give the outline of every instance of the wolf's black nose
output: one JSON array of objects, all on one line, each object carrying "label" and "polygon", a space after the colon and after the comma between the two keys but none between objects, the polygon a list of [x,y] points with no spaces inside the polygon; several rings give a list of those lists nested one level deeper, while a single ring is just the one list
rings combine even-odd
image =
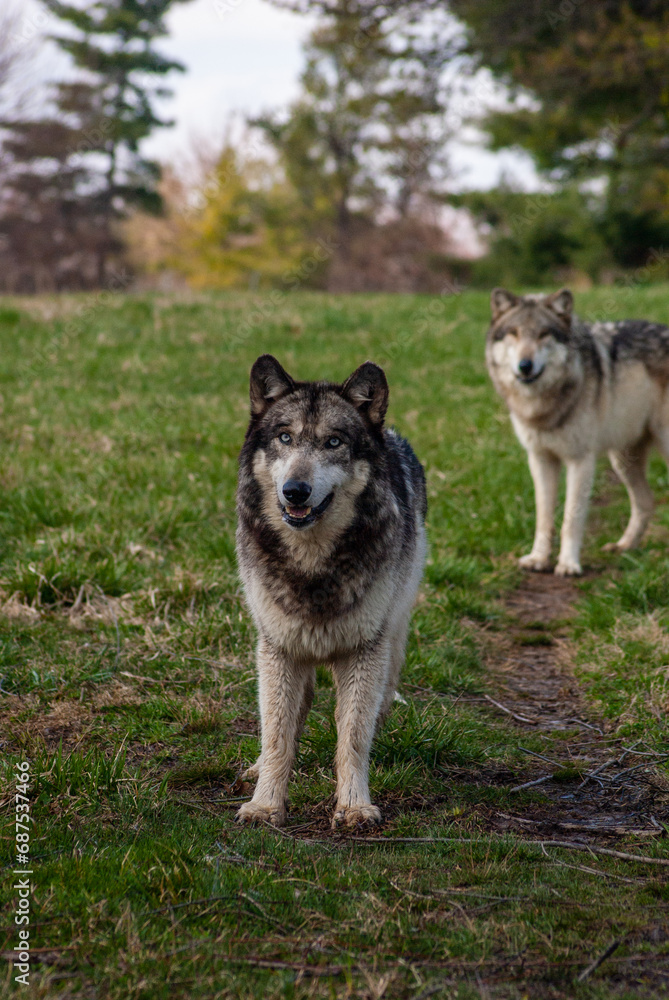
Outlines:
[{"label": "wolf's black nose", "polygon": [[518,366],[519,371],[523,376],[527,376],[531,374],[533,369],[533,363],[532,359],[524,358],[519,361]]},{"label": "wolf's black nose", "polygon": [[312,490],[310,484],[302,481],[289,480],[283,486],[282,491],[285,498],[289,504],[297,507],[305,505],[309,498]]}]

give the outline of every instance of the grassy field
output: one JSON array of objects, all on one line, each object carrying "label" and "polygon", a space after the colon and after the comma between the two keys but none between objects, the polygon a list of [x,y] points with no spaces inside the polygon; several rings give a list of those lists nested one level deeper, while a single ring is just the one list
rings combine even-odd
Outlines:
[{"label": "grassy field", "polygon": [[[669,606],[667,468],[654,458],[650,478],[660,504],[644,549],[628,556],[603,555],[601,544],[618,537],[628,512],[624,490],[601,465],[573,616],[559,628],[586,707],[583,724],[553,729],[521,725],[484,698],[500,698],[494,652],[512,628],[507,598],[521,581],[514,558],[530,548],[534,505],[526,462],[482,363],[488,296],[467,292],[450,298],[204,295],[192,299],[99,297],[0,302],[0,684],[3,850],[1,995],[108,998],[481,998],[646,998],[665,996],[669,982],[669,867],[537,844],[527,823],[561,815],[567,801],[590,807],[603,781],[587,780],[583,735],[596,725],[612,755],[633,747],[639,794],[650,783],[653,797],[636,800],[634,773],[616,801],[644,835],[589,837],[592,845],[669,861],[665,825],[669,815]],[[387,821],[375,844],[329,832],[335,739],[332,688],[325,670],[300,751],[287,830],[238,828],[233,813],[249,790],[237,776],[258,750],[252,628],[238,589],[234,551],[236,459],[247,421],[247,370],[263,351],[272,351],[296,377],[342,379],[367,357],[385,366],[391,389],[389,420],[411,440],[428,473],[430,559],[415,616],[399,705],[375,742],[370,785]],[[9,953],[16,945],[13,835],[15,764],[30,761],[32,895],[30,987],[15,986]],[[576,297],[581,314],[668,319],[669,287],[596,289]],[[539,775],[536,755],[563,763],[550,783],[511,792]],[[578,977],[617,940],[616,952],[580,982]],[[545,627],[521,641],[551,644]]]}]

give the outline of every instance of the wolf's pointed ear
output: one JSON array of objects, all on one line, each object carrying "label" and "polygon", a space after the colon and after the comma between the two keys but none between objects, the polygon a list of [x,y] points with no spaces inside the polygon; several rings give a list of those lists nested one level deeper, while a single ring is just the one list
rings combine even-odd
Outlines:
[{"label": "wolf's pointed ear", "polygon": [[295,382],[272,355],[266,354],[259,357],[252,366],[250,377],[250,397],[252,414],[259,415],[265,412],[272,403],[295,389]]},{"label": "wolf's pointed ear", "polygon": [[493,322],[495,322],[505,313],[518,304],[520,298],[511,292],[501,288],[495,288],[491,293],[490,302]]},{"label": "wolf's pointed ear", "polygon": [[373,425],[382,426],[388,404],[389,390],[387,381],[383,369],[371,361],[367,361],[356,370],[346,381],[342,386],[342,395],[352,403],[361,413],[365,415]]},{"label": "wolf's pointed ear", "polygon": [[561,319],[569,325],[572,319],[574,302],[572,293],[569,289],[564,288],[550,295],[545,300],[545,305],[549,308]]}]

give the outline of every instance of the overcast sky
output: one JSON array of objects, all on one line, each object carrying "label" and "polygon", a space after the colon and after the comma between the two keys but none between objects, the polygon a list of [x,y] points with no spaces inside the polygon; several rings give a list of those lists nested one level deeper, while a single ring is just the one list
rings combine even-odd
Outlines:
[{"label": "overcast sky", "polygon": [[[298,79],[303,63],[301,45],[314,23],[312,18],[277,9],[264,0],[193,0],[174,5],[167,18],[170,35],[160,40],[157,48],[186,65],[186,73],[172,73],[167,82],[174,91],[174,97],[159,102],[160,115],[176,120],[173,128],[156,130],[143,146],[144,153],[163,161],[181,157],[199,140],[215,143],[223,136],[226,124],[234,113],[255,114],[262,110],[281,108],[298,95]],[[527,186],[533,186],[533,172],[527,161],[512,153],[493,155],[478,146],[455,142],[452,153],[455,187],[493,187],[503,171]],[[54,21],[35,0],[23,0],[19,7],[23,19],[22,33],[53,30]],[[42,65],[44,73],[57,76],[58,56],[46,53]]]}]

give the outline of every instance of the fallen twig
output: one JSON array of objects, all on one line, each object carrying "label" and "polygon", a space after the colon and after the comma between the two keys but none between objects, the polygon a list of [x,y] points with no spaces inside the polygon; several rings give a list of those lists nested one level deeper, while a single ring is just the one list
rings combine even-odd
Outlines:
[{"label": "fallen twig", "polygon": [[452,979],[447,980],[441,980],[437,983],[431,984],[421,991],[415,998],[415,1000],[424,1000],[443,990],[452,984]]},{"label": "fallen twig", "polygon": [[558,768],[564,768],[566,765],[547,757],[544,755],[535,751],[529,749],[519,744],[518,747],[521,751],[525,753],[536,757]]},{"label": "fallen twig", "polygon": [[628,775],[643,768],[648,768],[649,764],[645,761],[644,763],[628,768],[620,772],[616,775],[609,779],[614,783],[619,781],[624,775]]},{"label": "fallen twig", "polygon": [[617,939],[611,943],[605,951],[597,958],[577,977],[577,981],[582,982],[586,979],[621,945],[621,939]]},{"label": "fallen twig", "polygon": [[[669,866],[669,859],[652,857],[633,854],[571,841],[527,839],[514,841],[513,847],[526,846],[555,847],[606,855],[636,862]],[[353,836],[345,839],[349,841],[379,845],[391,845],[399,843],[417,843],[476,844],[481,845],[485,843],[481,838],[435,837],[367,837]]]},{"label": "fallen twig", "polygon": [[[78,944],[68,944],[66,945],[55,945],[36,948],[30,947],[30,955],[53,953],[74,950]],[[0,957],[6,960],[12,961],[16,961],[19,951],[15,949],[11,949],[0,952]]]},{"label": "fallen twig", "polygon": [[510,789],[510,793],[514,793],[527,788],[541,784],[553,778],[553,774],[549,774],[542,777],[525,783],[514,787]]},{"label": "fallen twig", "polygon": [[70,609],[70,614],[72,615],[78,612],[83,603],[83,598],[85,594],[85,584],[82,584],[79,589],[77,596],[73,604]]},{"label": "fallen twig", "polygon": [[621,764],[627,754],[636,752],[636,747],[643,741],[637,740],[631,747],[627,748],[622,748],[623,752],[619,760]]},{"label": "fallen twig", "polygon": [[[557,866],[566,867],[570,869],[582,871],[606,879],[612,879],[630,884],[644,884],[644,880],[640,879],[633,879],[607,872],[603,872],[588,866],[569,864],[558,859],[552,859],[551,863]],[[545,850],[546,857],[550,857]]]},{"label": "fallen twig", "polygon": [[220,816],[220,814],[215,810],[211,808],[187,799],[183,799],[176,796],[171,796],[171,801],[172,801],[188,808],[192,808],[198,811],[201,811],[214,816]]},{"label": "fallen twig", "polygon": [[539,725],[539,720],[529,718],[521,715],[513,711],[486,694],[484,697],[487,701],[505,713],[517,720],[525,724],[534,725]]},{"label": "fallen twig", "polygon": [[602,729],[599,727],[588,723],[575,717],[567,721],[578,724],[588,729],[596,732],[601,735],[604,735]]},{"label": "fallen twig", "polygon": [[528,825],[549,825],[576,832],[585,832],[599,834],[622,836],[659,836],[664,832],[661,827],[652,829],[642,828],[627,828],[619,826],[610,826],[583,824],[575,822],[556,820],[537,820],[521,817],[500,812],[496,814],[502,818]]},{"label": "fallen twig", "polygon": [[593,771],[587,772],[585,777],[579,786],[579,791],[589,780],[594,779],[599,780],[599,776],[602,771],[613,764],[619,762],[618,760],[612,759],[605,762],[598,767]]},{"label": "fallen twig", "polygon": [[[289,830],[280,828],[272,824],[267,821],[263,821],[261,825],[273,833],[277,834],[287,839],[294,840],[305,844],[314,843],[326,843],[328,842],[322,839],[301,838]],[[302,829],[302,827],[298,827],[297,830]]]},{"label": "fallen twig", "polygon": [[[583,787],[587,780],[592,779],[600,783],[607,782],[611,784],[619,783],[621,778],[625,775],[628,775],[641,769],[650,767],[648,763],[643,763],[626,769],[615,775],[603,775],[601,772],[606,768],[614,764],[619,763],[623,758],[610,760],[600,765],[594,770],[587,771],[575,768],[586,777],[579,787]],[[544,755],[525,747],[519,745],[519,749],[524,752],[540,759],[556,767],[561,768],[575,767],[574,761],[559,762],[547,757]]]},{"label": "fallen twig", "polygon": [[[230,956],[225,961],[237,964],[242,964],[260,968],[294,971],[305,977],[328,977],[339,976],[345,971],[345,967],[341,965],[325,966],[309,966],[301,963],[276,960],[270,960],[251,957],[236,957]],[[352,971],[357,970],[354,965]]]},{"label": "fallen twig", "polygon": [[256,900],[254,900],[252,896],[244,892],[239,892],[240,897],[246,900],[254,906],[263,918],[268,922],[282,929],[285,929],[281,922],[270,916]]},{"label": "fallen twig", "polygon": [[149,677],[141,675],[134,674],[128,671],[121,671],[118,673],[122,676],[132,679],[154,684],[163,684],[164,681]]}]

